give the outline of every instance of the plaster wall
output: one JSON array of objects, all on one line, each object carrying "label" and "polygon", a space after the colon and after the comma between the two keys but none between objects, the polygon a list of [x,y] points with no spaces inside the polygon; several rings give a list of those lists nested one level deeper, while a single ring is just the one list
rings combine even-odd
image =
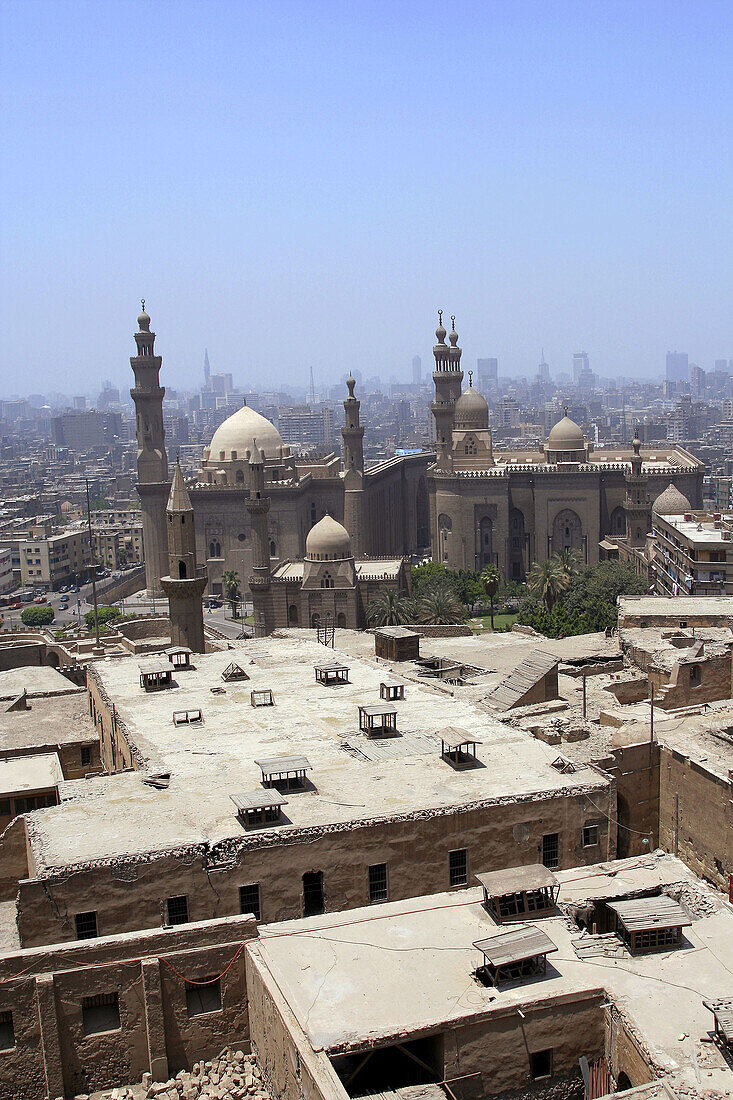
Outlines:
[{"label": "plaster wall", "polygon": [[722,890],[728,891],[729,877],[733,872],[733,784],[730,779],[717,775],[705,765],[692,760],[676,750],[662,747],[660,765],[659,816],[659,845],[680,858],[699,876],[706,879]]}]

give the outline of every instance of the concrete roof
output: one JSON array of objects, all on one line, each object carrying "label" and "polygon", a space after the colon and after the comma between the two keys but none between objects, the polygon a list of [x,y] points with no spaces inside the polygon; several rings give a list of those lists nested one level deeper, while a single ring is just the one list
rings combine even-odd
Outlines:
[{"label": "concrete roof", "polygon": [[627,614],[638,616],[657,616],[666,615],[687,618],[692,616],[717,615],[728,615],[733,617],[733,596],[620,596],[618,602],[620,615]]},{"label": "concrete roof", "polygon": [[11,700],[26,690],[29,697],[40,695],[57,695],[72,694],[80,692],[78,686],[73,683],[53,668],[46,666],[29,665],[18,668],[0,672],[0,700]]},{"label": "concrete roof", "polygon": [[495,925],[481,904],[481,889],[470,889],[350,911],[346,922],[342,913],[260,927],[260,939],[247,947],[255,957],[261,957],[315,1050],[354,1047],[398,1034],[403,1042],[413,1032],[517,1006],[536,1005],[558,995],[603,989],[632,1018],[660,1073],[670,1072],[672,1087],[684,1086],[695,1094],[701,1064],[705,1070],[704,1088],[730,1092],[730,1070],[719,1052],[698,1040],[711,1029],[712,1018],[702,1001],[728,995],[733,967],[733,913],[730,906],[675,858],[657,852],[650,856],[561,872],[560,904],[575,896],[609,896],[597,889],[608,882],[616,892],[618,874],[629,891],[682,882],[687,895],[704,901],[685,934],[690,947],[636,958],[623,951],[621,958],[576,953],[573,942],[581,936],[584,946],[593,941],[562,914],[532,921],[559,949],[550,957],[547,975],[493,990],[476,982],[472,973],[482,960],[473,943],[506,933],[506,926]]},{"label": "concrete roof", "polygon": [[0,761],[0,797],[5,797],[10,794],[41,791],[58,786],[64,780],[57,753],[12,757]]},{"label": "concrete roof", "polygon": [[[290,794],[286,823],[272,828],[278,832],[440,810],[539,793],[605,788],[607,779],[591,767],[563,776],[550,766],[558,751],[527,734],[500,723],[466,696],[408,682],[405,701],[397,701],[399,737],[390,739],[389,754],[358,730],[358,705],[379,704],[379,686],[388,667],[391,679],[400,682],[399,665],[350,657],[351,682],[325,690],[313,677],[313,664],[325,655],[322,645],[302,636],[245,641],[232,650],[197,656],[196,670],[175,672],[177,688],[148,694],[142,690],[135,661],[100,661],[93,667],[151,771],[172,773],[169,788],[155,791],[143,783],[143,773],[110,776],[63,784],[63,805],[31,822],[29,834],[38,869],[59,868],[80,862],[79,835],[85,835],[84,862],[133,856],[187,844],[216,843],[233,838],[252,845],[274,830],[260,829],[256,837],[246,836],[233,811],[230,795],[256,789],[262,780],[257,758],[297,754],[308,755],[313,789]],[[486,766],[457,773],[440,758],[440,731],[451,723],[470,729],[482,743],[478,756]],[[247,682],[227,684],[224,695],[213,695],[209,688],[222,685],[221,672],[234,658],[251,677]],[[204,725],[173,727],[170,720],[174,709],[203,709]],[[251,708],[249,698],[251,689],[275,688],[274,707]],[[329,655],[340,660],[348,655],[337,650]]]},{"label": "concrete roof", "polygon": [[92,743],[99,740],[88,712],[87,696],[85,689],[77,689],[74,694],[61,697],[32,699],[28,709],[9,712],[0,709],[0,756],[4,751],[67,744]]}]

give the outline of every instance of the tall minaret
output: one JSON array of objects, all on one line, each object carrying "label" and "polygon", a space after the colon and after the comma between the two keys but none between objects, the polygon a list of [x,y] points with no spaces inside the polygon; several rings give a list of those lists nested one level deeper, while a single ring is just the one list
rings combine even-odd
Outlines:
[{"label": "tall minaret", "polygon": [[461,350],[457,345],[458,336],[455,330],[455,316],[452,317],[452,330],[449,337],[450,347],[445,344],[446,331],[442,322],[442,310],[438,310],[439,323],[436,333],[437,342],[433,350],[435,361],[435,368],[433,375],[435,386],[435,399],[430,407],[435,417],[438,465],[448,467],[451,444],[455,403],[460,395],[463,376],[460,366]]},{"label": "tall minaret", "polygon": [[138,480],[137,489],[141,502],[147,593],[152,596],[162,597],[161,576],[167,571],[166,508],[170,487],[165,446],[162,405],[165,391],[158,381],[163,358],[154,354],[155,334],[150,331],[150,319],[143,300],[141,313],[138,318],[139,331],[134,335],[138,354],[130,359],[135,378],[135,386],[130,392],[136,411],[137,464]]},{"label": "tall minaret", "polygon": [[624,506],[626,517],[626,535],[629,546],[644,547],[647,533],[651,530],[651,505],[647,495],[648,476],[642,472],[641,442],[637,423],[632,444],[631,471],[625,475],[626,491]]},{"label": "tall minaret", "polygon": [[369,552],[367,529],[366,530],[363,445],[364,427],[360,425],[360,402],[354,395],[356,380],[350,375],[347,381],[349,396],[344,402],[345,421],[341,431],[344,444],[344,524],[351,538],[352,551],[356,558]]},{"label": "tall minaret", "polygon": [[257,447],[256,439],[253,439],[253,450],[249,458],[249,495],[246,501],[246,507],[249,514],[252,531],[252,574],[249,580],[249,586],[252,593],[254,612],[255,635],[260,638],[271,634],[275,627],[271,588],[269,535],[268,528],[268,515],[270,507],[270,498],[264,494],[264,468],[265,458],[264,451]]},{"label": "tall minaret", "polygon": [[172,645],[186,646],[194,652],[205,653],[202,596],[208,580],[206,573],[198,570],[196,560],[195,529],[193,507],[183,479],[180,463],[177,461],[166,511],[167,524],[168,562],[167,575],[162,577],[161,584],[169,602]]}]

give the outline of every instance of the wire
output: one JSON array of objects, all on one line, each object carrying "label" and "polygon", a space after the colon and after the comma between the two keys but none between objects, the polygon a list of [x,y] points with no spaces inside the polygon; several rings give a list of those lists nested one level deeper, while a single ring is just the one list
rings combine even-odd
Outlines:
[{"label": "wire", "polygon": [[623,825],[618,819],[617,815],[615,819],[608,814],[603,810],[595,805],[588,795],[584,796],[590,804],[598,813],[607,818],[607,820],[613,824],[615,820],[616,826],[628,832],[643,836],[650,837],[654,834],[652,830],[643,831],[632,829],[633,828]]}]

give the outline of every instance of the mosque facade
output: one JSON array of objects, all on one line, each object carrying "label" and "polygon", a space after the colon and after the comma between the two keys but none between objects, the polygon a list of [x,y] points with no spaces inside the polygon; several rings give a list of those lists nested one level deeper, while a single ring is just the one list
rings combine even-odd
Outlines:
[{"label": "mosque facade", "polygon": [[[607,537],[622,537],[640,546],[651,527],[652,501],[672,483],[694,508],[701,507],[703,464],[680,446],[655,446],[641,451],[641,444],[595,451],[576,423],[566,417],[553,427],[545,444],[522,451],[494,451],[487,402],[470,384],[465,391],[455,321],[448,335],[440,317],[436,332],[433,412],[436,428],[436,451],[397,457],[365,470],[359,405],[353,377],[348,379],[342,431],[343,453],[312,462],[292,454],[274,425],[246,404],[220,425],[204,453],[195,479],[186,486],[193,510],[199,570],[207,576],[209,595],[222,595],[224,571],[237,571],[267,612],[260,633],[284,625],[310,625],[327,602],[334,621],[362,625],[365,591],[405,583],[394,563],[415,554],[428,554],[452,569],[480,570],[493,562],[505,578],[523,581],[533,562],[570,547],[589,563],[599,560],[599,544]],[[163,437],[160,356],[155,356],[149,316],[143,309],[136,336],[139,354],[131,359],[136,381],[132,394],[137,412],[138,484],[143,515],[148,590],[158,593],[168,565],[163,529],[170,486]],[[346,584],[350,567],[338,565],[331,596],[322,581],[308,536],[326,517],[347,532],[350,553],[331,561],[355,562],[354,585]],[[335,605],[348,589],[353,590],[349,611]]]}]

